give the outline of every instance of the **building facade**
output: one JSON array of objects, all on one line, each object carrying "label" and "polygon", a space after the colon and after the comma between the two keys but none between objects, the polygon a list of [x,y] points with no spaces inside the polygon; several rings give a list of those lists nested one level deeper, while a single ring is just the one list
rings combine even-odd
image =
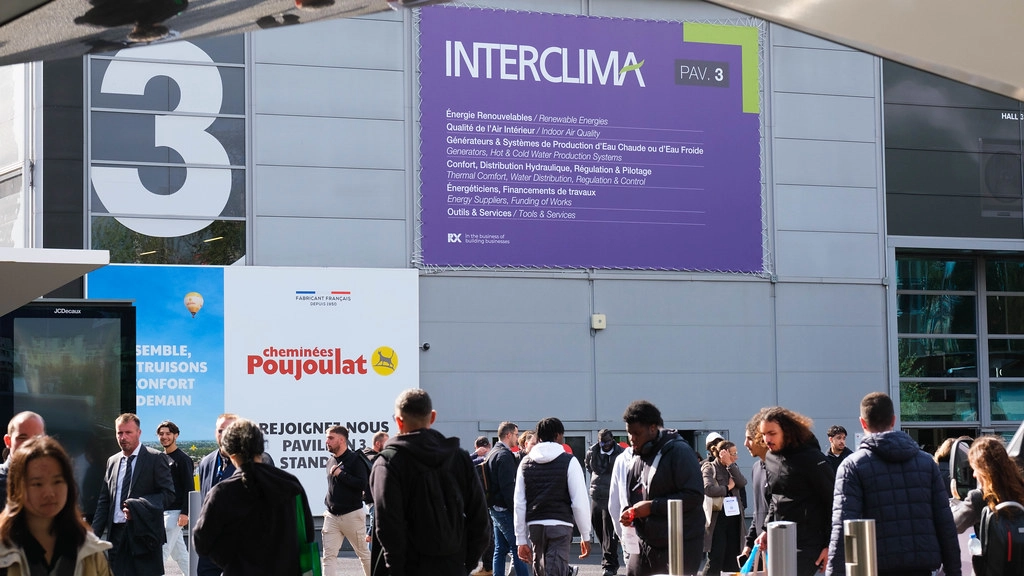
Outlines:
[{"label": "building facade", "polygon": [[[660,406],[667,423],[697,441],[711,429],[742,439],[744,423],[762,406],[783,405],[814,418],[819,435],[836,422],[855,432],[860,397],[877,389],[899,397],[901,424],[924,445],[933,447],[946,436],[987,431],[1011,434],[1024,417],[1024,369],[1020,365],[1024,279],[1024,211],[1021,207],[1021,104],[901,67],[876,57],[696,0],[490,0],[422,10],[497,9],[509,22],[550,25],[553,13],[613,27],[635,21],[738,27],[755,31],[757,164],[760,221],[745,230],[760,241],[760,266],[719,272],[712,266],[676,267],[469,261],[437,264],[428,235],[437,158],[423,143],[436,135],[423,110],[434,110],[440,93],[420,50],[432,21],[419,11],[404,11],[133,50],[6,69],[0,83],[6,110],[0,129],[24,136],[0,155],[0,241],[10,246],[110,249],[112,262],[420,269],[420,385],[434,397],[440,430],[466,439],[495,430],[501,420],[516,420],[524,430],[544,416],[559,416],[575,448],[594,442],[600,428],[624,431],[620,415],[631,400],[645,398]],[[716,251],[712,242],[676,246],[691,256]],[[622,239],[627,258],[652,247]],[[83,296],[79,282],[57,292],[62,296]]]}]

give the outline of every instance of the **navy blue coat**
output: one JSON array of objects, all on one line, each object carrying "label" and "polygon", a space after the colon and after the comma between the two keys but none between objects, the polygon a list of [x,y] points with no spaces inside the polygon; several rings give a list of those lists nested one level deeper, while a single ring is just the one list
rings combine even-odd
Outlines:
[{"label": "navy blue coat", "polygon": [[935,570],[942,564],[947,576],[961,576],[961,563],[958,539],[943,480],[937,466],[929,455],[922,451],[910,436],[900,430],[866,435],[856,452],[841,463],[838,470],[834,493],[831,539],[829,549],[828,574],[845,575],[843,521],[849,519],[875,519],[878,571],[896,572],[914,570]]}]

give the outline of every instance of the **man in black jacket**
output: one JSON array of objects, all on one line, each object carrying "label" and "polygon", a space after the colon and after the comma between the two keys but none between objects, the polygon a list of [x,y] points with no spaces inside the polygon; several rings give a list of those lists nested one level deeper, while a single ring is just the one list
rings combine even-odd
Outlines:
[{"label": "man in black jacket", "polygon": [[627,476],[630,507],[623,511],[619,521],[624,525],[635,527],[639,541],[639,552],[630,554],[628,564],[628,576],[645,576],[668,573],[668,500],[682,500],[683,514],[683,557],[685,574],[695,574],[701,560],[706,522],[703,507],[704,492],[703,481],[696,453],[676,431],[665,429],[661,413],[651,402],[635,401],[628,406],[623,416],[631,443],[637,456]]},{"label": "man in black jacket", "polygon": [[[821,451],[820,445],[810,428],[811,419],[782,407],[772,407],[763,413],[759,429],[769,450],[765,461],[768,484],[769,504],[767,522],[780,521],[796,522],[797,557],[796,576],[810,576],[824,569],[827,558],[834,476],[834,472]],[[767,532],[762,532],[757,541],[763,551],[767,548]]]},{"label": "man in black jacket", "polygon": [[181,432],[176,424],[166,419],[158,425],[157,435],[170,467],[175,491],[175,499],[164,509],[164,525],[166,540],[163,549],[164,562],[171,556],[185,575],[189,572],[189,554],[183,539],[182,528],[188,525],[189,519],[188,496],[194,487],[194,461],[175,444]]},{"label": "man in black jacket", "polygon": [[348,447],[349,431],[344,426],[336,425],[329,428],[326,440],[327,448],[331,455],[327,462],[327,493],[325,499],[324,525],[322,530],[323,546],[323,576],[340,576],[338,553],[345,539],[348,539],[362,565],[364,576],[370,576],[370,554],[365,541],[366,520],[363,505],[363,492],[368,486],[368,473],[366,466],[357,454]]},{"label": "man in black jacket", "polygon": [[619,566],[619,542],[614,528],[619,518],[612,518],[608,510],[608,504],[613,462],[624,450],[615,440],[610,430],[602,429],[599,433],[599,441],[590,448],[585,458],[585,467],[590,474],[591,522],[602,548],[602,566],[605,576],[615,576]]},{"label": "man in black jacket", "polygon": [[941,564],[947,576],[961,575],[960,548],[944,482],[934,461],[905,432],[894,430],[896,419],[892,399],[884,393],[875,392],[865,396],[861,403],[860,422],[865,434],[858,450],[840,465],[834,492],[828,574],[845,574],[845,553],[843,543],[843,521],[850,519],[874,519],[877,545],[877,566],[879,575],[931,575]]},{"label": "man in black jacket", "polygon": [[[490,536],[483,490],[468,453],[460,448],[458,437],[448,438],[430,428],[436,418],[429,395],[421,389],[409,389],[400,394],[396,402],[395,419],[399,433],[386,443],[371,472],[370,488],[376,509],[373,537],[373,558],[372,572],[374,576],[465,576],[476,566],[486,541]],[[433,519],[413,516],[419,511],[449,504],[457,500],[462,503],[462,509],[448,516],[458,518],[454,524],[461,527],[460,538],[453,553],[440,553],[435,545],[438,540],[450,541],[457,530],[449,534],[424,533],[422,526],[436,525]],[[430,478],[437,480],[436,472],[449,480],[443,492],[450,496],[449,488],[456,488],[458,498],[445,498],[443,502],[428,502],[416,498],[416,494],[422,494]]]},{"label": "man in black jacket", "polygon": [[512,551],[514,569],[516,576],[530,576],[529,567],[518,557],[514,524],[514,499],[516,474],[519,462],[511,450],[511,446],[517,446],[518,434],[518,427],[514,422],[501,422],[498,431],[499,440],[488,453],[486,464],[490,489],[488,499],[489,513],[493,526],[494,552],[492,569],[494,574],[505,575],[506,555]]},{"label": "man in black jacket", "polygon": [[847,430],[842,425],[833,425],[828,429],[827,433],[829,448],[825,453],[826,458],[834,471],[838,471],[839,465],[853,452],[847,446],[846,442],[847,438]]}]

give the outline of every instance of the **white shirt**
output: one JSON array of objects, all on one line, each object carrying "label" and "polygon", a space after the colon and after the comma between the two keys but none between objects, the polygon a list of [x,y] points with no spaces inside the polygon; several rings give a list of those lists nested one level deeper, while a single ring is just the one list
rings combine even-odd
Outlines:
[{"label": "white shirt", "polygon": [[611,516],[618,537],[622,539],[622,525],[619,521],[622,511],[629,506],[629,490],[627,486],[627,476],[633,460],[633,447],[628,447],[614,460],[610,488],[608,506],[608,510]]},{"label": "white shirt", "polygon": [[[121,493],[126,469],[127,457],[122,453],[117,476],[114,503],[115,501],[113,520],[114,523],[125,523],[127,519],[122,510],[121,503],[126,499]],[[142,446],[141,441],[131,455],[135,456],[132,463],[132,473],[134,474],[135,469],[138,464],[138,456]]]}]

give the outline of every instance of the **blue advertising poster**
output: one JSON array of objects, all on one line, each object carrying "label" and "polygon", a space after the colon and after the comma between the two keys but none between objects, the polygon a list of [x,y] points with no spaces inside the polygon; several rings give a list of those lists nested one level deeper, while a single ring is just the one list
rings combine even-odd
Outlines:
[{"label": "blue advertising poster", "polygon": [[216,416],[224,412],[224,268],[214,267],[109,265],[88,275],[88,298],[93,299],[134,299],[137,310],[136,411],[142,423],[143,440],[148,443],[156,442],[156,425],[165,420],[174,421],[180,429],[179,445],[187,450],[193,441],[213,441]]}]

